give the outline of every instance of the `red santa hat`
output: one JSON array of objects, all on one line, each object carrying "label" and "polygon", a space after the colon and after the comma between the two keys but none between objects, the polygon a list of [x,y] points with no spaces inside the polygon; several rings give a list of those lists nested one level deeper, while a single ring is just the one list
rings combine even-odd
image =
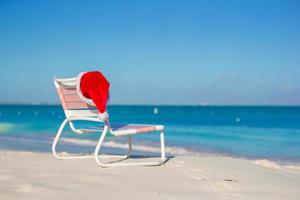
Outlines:
[{"label": "red santa hat", "polygon": [[77,92],[80,98],[89,105],[96,106],[100,114],[100,118],[106,117],[107,119],[108,115],[106,111],[106,107],[109,99],[109,90],[110,84],[108,81],[101,72],[97,71],[91,71],[89,72],[84,72],[80,73],[77,77],[76,84],[77,82]]}]

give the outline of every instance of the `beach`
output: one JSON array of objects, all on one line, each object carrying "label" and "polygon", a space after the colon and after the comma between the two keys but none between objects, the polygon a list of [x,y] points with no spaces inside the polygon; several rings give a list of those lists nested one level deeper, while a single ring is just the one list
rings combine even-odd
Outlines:
[{"label": "beach", "polygon": [[0,200],[21,199],[110,199],[165,199],[202,199],[206,200],[221,199],[296,199],[300,199],[300,170],[294,166],[281,166],[265,160],[250,160],[218,156],[204,155],[206,156],[178,156],[170,158],[166,164],[158,167],[125,167],[101,168],[96,164],[94,159],[70,160],[56,160],[53,155],[46,153],[1,150],[0,153]]}]

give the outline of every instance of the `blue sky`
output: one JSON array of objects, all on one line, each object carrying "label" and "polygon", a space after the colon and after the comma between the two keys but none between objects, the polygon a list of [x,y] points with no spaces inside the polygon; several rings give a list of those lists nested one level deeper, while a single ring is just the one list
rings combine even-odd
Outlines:
[{"label": "blue sky", "polygon": [[54,76],[61,77],[74,76],[81,71],[98,69],[103,72],[111,82],[111,104],[185,104],[198,105],[203,102],[212,105],[300,105],[300,1],[273,0],[181,1],[47,1],[26,1],[0,0],[0,71],[1,77],[0,102],[51,103],[58,103],[52,80]]}]

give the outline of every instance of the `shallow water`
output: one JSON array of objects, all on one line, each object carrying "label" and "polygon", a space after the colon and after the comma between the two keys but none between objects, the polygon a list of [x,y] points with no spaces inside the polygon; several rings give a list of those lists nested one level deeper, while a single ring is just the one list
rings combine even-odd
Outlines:
[{"label": "shallow water", "polygon": [[[110,115],[111,124],[137,123],[148,124],[163,124],[166,128],[166,145],[172,148],[170,154],[176,154],[181,151],[185,154],[210,153],[255,159],[268,159],[283,162],[300,162],[300,107],[271,107],[259,106],[255,107],[223,106],[111,106],[108,108]],[[5,149],[18,149],[50,151],[49,147],[64,116],[63,112],[60,106],[22,106],[2,105],[0,108],[0,148]],[[150,143],[159,148],[158,134],[143,134],[133,138],[141,147]],[[67,131],[66,137],[96,141],[99,136],[99,133],[84,135],[79,137]],[[84,126],[88,124],[83,123],[78,125]],[[117,140],[122,143],[125,140]],[[78,146],[79,142],[76,149],[83,148]]]}]

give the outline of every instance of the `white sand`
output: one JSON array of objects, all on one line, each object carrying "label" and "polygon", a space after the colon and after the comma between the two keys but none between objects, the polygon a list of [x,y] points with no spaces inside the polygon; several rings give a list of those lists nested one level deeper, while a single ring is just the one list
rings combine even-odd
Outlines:
[{"label": "white sand", "polygon": [[268,199],[272,200],[281,199],[300,199],[300,174],[298,168],[288,168],[270,164],[266,161],[259,161],[255,162],[246,160],[221,157],[175,157],[161,167],[137,167],[99,168],[93,159],[77,160],[57,160],[50,154],[23,152],[14,152],[2,151],[0,154],[0,200],[12,199],[16,200],[20,199],[24,200],[29,199],[53,199],[57,200],[62,199],[84,199],[88,200],[93,199],[109,199],[113,200],[128,199],[132,200],[151,199],[173,200],[196,199],[212,200],[221,199],[249,199],[253,200]]}]

